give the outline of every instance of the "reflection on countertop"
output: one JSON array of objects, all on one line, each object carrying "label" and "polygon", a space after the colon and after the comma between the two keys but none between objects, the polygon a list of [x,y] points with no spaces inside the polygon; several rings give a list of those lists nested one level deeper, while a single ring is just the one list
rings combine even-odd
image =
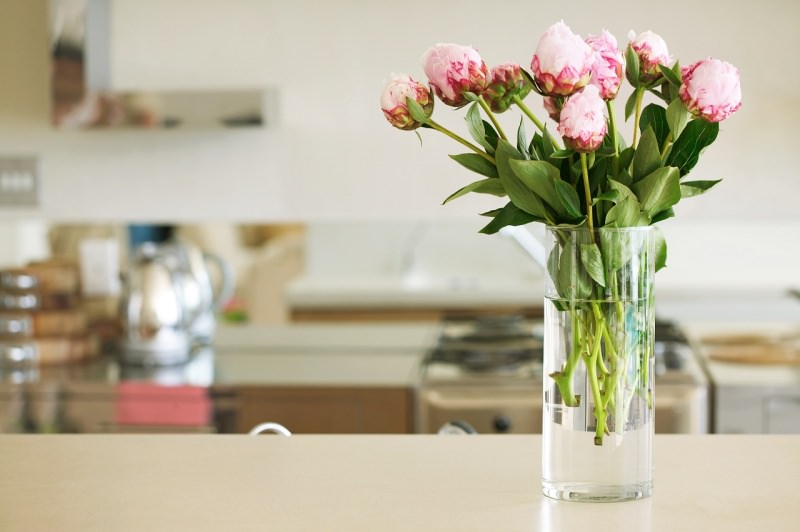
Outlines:
[{"label": "reflection on countertop", "polygon": [[372,385],[411,386],[415,381],[419,360],[435,341],[439,325],[429,322],[392,324],[300,324],[288,326],[220,326],[213,346],[196,348],[186,363],[166,366],[145,366],[120,363],[117,353],[111,352],[91,361],[76,364],[36,367],[0,367],[0,386],[27,383],[103,383],[111,385],[129,381],[146,382],[163,386],[228,387],[242,385]]}]

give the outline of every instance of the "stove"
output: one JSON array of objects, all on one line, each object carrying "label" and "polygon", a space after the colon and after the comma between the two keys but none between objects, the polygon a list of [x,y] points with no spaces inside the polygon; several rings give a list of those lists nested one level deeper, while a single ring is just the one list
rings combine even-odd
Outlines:
[{"label": "stove", "polygon": [[[542,368],[543,346],[543,325],[542,321],[515,315],[492,315],[469,320],[444,320],[436,346],[425,356],[421,367],[418,412],[418,433],[450,432],[454,424],[481,433],[540,433],[542,420],[543,373]],[[709,431],[709,390],[708,379],[683,331],[675,323],[656,321],[655,353],[656,383],[655,406],[656,433],[704,433]]]}]

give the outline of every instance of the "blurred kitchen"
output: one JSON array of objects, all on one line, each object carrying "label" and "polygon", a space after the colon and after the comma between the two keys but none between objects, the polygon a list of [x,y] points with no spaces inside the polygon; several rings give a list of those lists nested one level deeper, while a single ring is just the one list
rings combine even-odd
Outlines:
[{"label": "blurred kitchen", "polygon": [[[742,109],[724,127],[725,141],[711,147],[693,175],[698,179],[725,179],[711,194],[680,203],[676,217],[660,223],[669,245],[668,267],[657,275],[657,432],[800,432],[800,212],[800,181],[795,161],[800,75],[778,51],[800,47],[800,4],[779,0],[740,5],[731,13],[726,2],[680,0],[644,10],[621,0],[561,3],[457,1],[386,3],[358,0],[273,2],[254,0],[0,0],[0,432],[246,432],[262,422],[279,422],[293,432],[533,432],[540,430],[542,273],[537,226],[490,236],[478,234],[485,221],[477,214],[497,207],[496,198],[472,196],[441,206],[442,200],[471,179],[442,153],[458,153],[444,136],[404,134],[387,125],[377,103],[391,65],[422,78],[419,56],[435,42],[456,42],[476,46],[489,64],[512,60],[527,67],[541,31],[563,17],[582,36],[608,28],[623,43],[629,30],[658,30],[674,55],[693,62],[700,49],[738,65],[744,90]],[[440,118],[452,130],[464,130],[458,114]],[[487,9],[506,23],[486,26]],[[707,42],[709,20],[718,39]],[[156,328],[159,340],[142,337]]]}]

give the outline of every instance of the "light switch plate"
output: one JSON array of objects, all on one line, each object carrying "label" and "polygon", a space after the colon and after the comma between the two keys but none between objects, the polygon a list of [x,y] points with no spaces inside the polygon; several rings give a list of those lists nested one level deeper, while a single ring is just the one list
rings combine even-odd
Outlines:
[{"label": "light switch plate", "polygon": [[39,161],[37,156],[0,156],[0,206],[25,207],[37,207],[39,202]]}]

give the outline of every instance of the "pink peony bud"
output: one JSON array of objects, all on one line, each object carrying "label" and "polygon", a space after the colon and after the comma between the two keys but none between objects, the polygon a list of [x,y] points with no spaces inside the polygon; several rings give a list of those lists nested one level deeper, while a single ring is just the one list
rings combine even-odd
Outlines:
[{"label": "pink peony bud", "polygon": [[545,96],[543,99],[543,106],[545,110],[548,114],[550,118],[556,122],[560,122],[561,105],[557,98],[553,97]]},{"label": "pink peony bud", "polygon": [[407,98],[411,98],[420,104],[428,117],[432,114],[434,103],[432,95],[429,89],[406,74],[394,74],[392,78],[387,84],[381,96],[381,107],[386,118],[394,127],[405,130],[413,130],[422,125],[411,117],[407,104]]},{"label": "pink peony bud", "polygon": [[558,131],[563,137],[567,145],[578,152],[590,152],[596,150],[601,145],[607,130],[606,121],[603,112],[605,105],[598,88],[593,85],[589,85],[579,92],[568,98],[561,109]]},{"label": "pink peony bud", "polygon": [[523,74],[519,65],[512,63],[507,63],[496,66],[492,70],[489,84],[483,95],[484,99],[493,112],[501,113],[507,110],[513,102],[513,98],[517,96],[522,100],[529,94],[531,87],[528,81]]},{"label": "pink peony bud", "polygon": [[534,77],[540,90],[548,96],[568,96],[587,84],[591,75],[591,69],[594,54],[590,46],[574,33],[561,21],[551,26],[541,38],[537,46],[531,65]]},{"label": "pink peony bud", "polygon": [[483,93],[488,83],[489,69],[477,51],[472,47],[453,44],[438,44],[423,53],[422,62],[424,71],[436,95],[447,105],[455,107],[461,107],[467,103],[464,93],[469,92],[478,96]]},{"label": "pink peony bud", "polygon": [[639,58],[640,64],[640,80],[646,83],[654,80],[662,75],[657,65],[669,66],[671,60],[668,51],[666,43],[660,36],[648,30],[637,35],[631,30],[628,35],[630,41],[630,45]]},{"label": "pink peony bud", "polygon": [[690,112],[710,122],[719,122],[725,119],[738,110],[741,105],[741,96],[740,79],[738,69],[725,61],[709,58],[697,62],[682,69],[682,82],[679,92],[679,96]]},{"label": "pink peony bud", "polygon": [[600,36],[590,36],[586,41],[595,52],[594,61],[591,68],[592,74],[590,83],[598,87],[601,97],[605,100],[611,100],[616,97],[623,78],[625,69],[623,55],[617,46],[617,41],[615,37],[604,29]]}]

